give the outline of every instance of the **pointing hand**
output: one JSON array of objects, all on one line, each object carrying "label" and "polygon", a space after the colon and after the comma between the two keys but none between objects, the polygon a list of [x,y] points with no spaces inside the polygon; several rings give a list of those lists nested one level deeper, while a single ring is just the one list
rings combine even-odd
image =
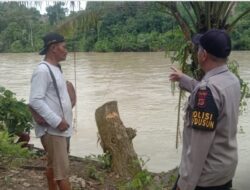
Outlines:
[{"label": "pointing hand", "polygon": [[179,81],[181,77],[183,74],[182,72],[174,67],[170,67],[172,71],[172,72],[169,77],[169,78],[172,82]]}]

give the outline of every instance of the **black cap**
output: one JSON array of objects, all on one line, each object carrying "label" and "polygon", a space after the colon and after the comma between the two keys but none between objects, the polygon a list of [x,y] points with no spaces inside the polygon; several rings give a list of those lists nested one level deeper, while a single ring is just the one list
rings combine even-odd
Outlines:
[{"label": "black cap", "polygon": [[63,36],[57,33],[49,33],[47,34],[42,38],[44,42],[44,46],[43,47],[40,51],[39,53],[40,55],[44,55],[46,54],[48,49],[51,44],[60,43],[60,42],[64,42],[65,40]]},{"label": "black cap", "polygon": [[215,57],[222,58],[227,58],[229,55],[231,51],[231,40],[227,33],[223,30],[215,29],[211,29],[206,32],[207,33],[201,34],[196,34],[192,39],[193,43],[197,45],[201,45],[208,53],[215,56]]}]

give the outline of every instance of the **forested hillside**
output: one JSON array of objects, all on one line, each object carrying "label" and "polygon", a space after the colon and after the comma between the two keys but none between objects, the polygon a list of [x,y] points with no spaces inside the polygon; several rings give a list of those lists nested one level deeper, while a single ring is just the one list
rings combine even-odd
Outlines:
[{"label": "forested hillside", "polygon": [[[86,18],[78,20],[83,23],[79,27],[70,29],[66,36],[68,40],[68,49],[71,51],[96,51],[100,52],[125,51],[161,51],[167,49],[174,50],[172,44],[181,43],[183,39],[182,34],[177,24],[173,18],[167,14],[165,9],[161,6],[159,2],[118,2],[88,2],[85,12]],[[47,15],[42,15],[34,8],[28,8],[23,4],[19,2],[0,2],[0,52],[34,52],[39,50],[42,45],[41,37],[47,32],[54,30],[61,24],[65,22],[69,22],[80,14],[73,12],[66,14],[68,10],[63,7],[63,3],[57,3],[53,6],[47,7]],[[250,50],[250,15],[246,15],[238,24],[232,33],[234,50]],[[250,7],[250,2],[239,2],[232,17],[248,7]]]}]

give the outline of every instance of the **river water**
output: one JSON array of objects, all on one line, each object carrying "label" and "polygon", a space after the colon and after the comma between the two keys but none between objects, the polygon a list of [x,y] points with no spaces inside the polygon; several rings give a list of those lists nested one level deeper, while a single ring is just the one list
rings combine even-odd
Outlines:
[{"label": "river water", "polygon": [[[118,101],[118,107],[121,119],[126,127],[131,127],[137,130],[137,135],[133,141],[134,147],[137,153],[146,163],[146,168],[151,171],[157,172],[170,170],[177,166],[180,160],[181,144],[178,149],[175,148],[178,90],[174,96],[171,92],[171,85],[168,79],[170,72],[170,61],[162,51],[157,53],[76,53],[76,82],[78,102],[75,111],[75,130],[71,142],[71,154],[82,157],[93,154],[101,154],[102,150],[97,141],[97,127],[95,121],[95,110],[106,102],[114,100]],[[23,99],[28,100],[30,87],[30,78],[33,70],[42,58],[35,53],[30,53],[26,54],[0,54],[0,84],[16,93],[18,99]],[[249,127],[250,117],[250,110],[248,107],[246,112],[240,116],[239,123],[238,143],[239,145],[239,162],[234,182],[234,188],[237,190],[249,190],[250,182],[249,178],[250,166],[250,131]],[[250,69],[249,64],[250,56],[250,52],[233,52],[230,58],[238,61],[240,65],[240,74],[245,81],[250,82]],[[74,83],[74,58],[73,54],[69,54],[67,60],[61,64],[66,78]],[[41,146],[39,140],[35,138],[33,132],[31,142],[37,146]]]}]

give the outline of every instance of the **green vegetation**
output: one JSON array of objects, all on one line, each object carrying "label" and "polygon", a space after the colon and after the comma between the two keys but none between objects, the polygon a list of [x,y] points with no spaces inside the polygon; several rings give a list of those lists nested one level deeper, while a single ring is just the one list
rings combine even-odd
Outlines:
[{"label": "green vegetation", "polygon": [[157,182],[156,178],[155,180],[153,174],[151,173],[145,168],[146,164],[149,160],[149,157],[145,162],[140,156],[139,160],[140,164],[144,169],[135,174],[132,179],[129,179],[124,182],[121,183],[121,185],[119,185],[119,190],[155,190],[159,190],[163,189],[163,183],[159,178]]},{"label": "green vegetation", "polygon": [[[250,26],[250,14],[248,14],[242,19],[238,21],[237,25],[233,31],[232,32],[233,45],[234,49],[249,50],[250,48]],[[250,8],[250,2],[242,2],[240,3],[239,3],[235,10],[236,13],[244,11]]]},{"label": "green vegetation", "polygon": [[[173,44],[177,47],[179,47],[172,58],[172,62],[178,62],[182,71],[187,74],[199,80],[203,75],[202,71],[198,69],[197,51],[197,47],[194,47],[190,42],[193,34],[198,33],[203,33],[212,28],[224,29],[229,33],[233,31],[238,23],[241,22],[239,26],[243,26],[246,22],[250,22],[243,19],[250,18],[249,14],[250,12],[250,4],[244,3],[244,4],[233,2],[173,2],[169,3],[167,2],[163,2],[162,5],[166,7],[172,16],[173,16],[180,27],[183,33],[185,40],[184,44],[181,45],[177,43]],[[246,82],[243,81],[240,76],[238,70],[238,64],[234,61],[229,61],[228,63],[229,67],[234,74],[238,77],[241,84],[241,106],[243,111],[246,104],[246,100],[249,96],[249,88]],[[247,29],[242,31],[250,32],[247,26]],[[191,59],[191,64],[189,63],[188,59]],[[245,36],[248,38],[249,34]],[[232,15],[232,18],[229,17]]]},{"label": "green vegetation", "polygon": [[241,95],[240,110],[242,114],[245,110],[246,112],[247,104],[247,100],[250,96],[250,90],[247,82],[246,82],[242,79],[241,78],[239,72],[239,65],[237,61],[233,60],[234,61],[230,61],[228,64],[229,69],[237,76],[240,82],[241,88]]},{"label": "green vegetation", "polygon": [[99,181],[101,183],[105,182],[104,181],[104,174],[98,170],[97,170],[96,166],[92,165],[88,165],[86,168],[87,176],[92,179]]},{"label": "green vegetation", "polygon": [[22,148],[20,143],[13,143],[14,141],[14,137],[10,137],[8,132],[4,130],[0,130],[0,158],[1,162],[0,163],[0,167],[7,168],[15,167],[19,166],[24,162],[33,155],[27,148]]},{"label": "green vegetation", "polygon": [[98,182],[102,183],[104,182],[105,174],[102,172],[101,172],[99,168],[101,168],[101,170],[107,171],[111,171],[111,155],[107,153],[105,153],[101,155],[92,155],[85,157],[85,159],[90,160],[96,161],[97,165],[92,165],[88,164],[86,168],[86,172],[88,177],[95,180],[100,181]]},{"label": "green vegetation", "polygon": [[40,14],[35,8],[29,9],[24,6],[19,4],[16,2],[8,2],[2,3],[1,1],[0,6],[0,52],[30,52],[37,51],[42,46],[41,37],[46,30],[46,25],[43,21],[43,17]]},{"label": "green vegetation", "polygon": [[[87,164],[86,169],[87,177],[97,181],[103,184],[106,180],[110,181],[112,179],[108,179],[108,178],[112,178],[115,182],[114,186],[121,190],[160,190],[167,186],[172,186],[172,185],[176,178],[176,172],[172,171],[170,173],[168,177],[164,177],[163,178],[164,174],[158,176],[157,178],[155,174],[149,172],[148,170],[144,168],[149,159],[148,158],[145,162],[141,157],[139,160],[140,164],[144,169],[141,171],[137,173],[131,178],[122,178],[112,172],[111,167],[111,155],[107,153],[105,153],[101,155],[91,155],[84,158],[87,160],[91,160],[96,161],[96,164]],[[108,177],[105,175],[105,171],[109,173]]]},{"label": "green vegetation", "polygon": [[[174,44],[179,52],[174,56],[175,62],[176,60],[179,62],[183,72],[193,75],[193,76],[198,79],[201,77],[196,73],[198,63],[197,58],[197,48],[191,43],[191,39],[194,34],[199,33],[203,33],[212,28],[222,29],[227,31],[229,33],[235,28],[236,24],[250,13],[250,5],[243,8],[238,4],[238,9],[235,8],[238,3],[232,2],[203,2],[163,2],[161,3],[169,12],[177,22],[183,34],[185,40],[184,44],[179,44],[175,42]],[[188,63],[188,58],[191,58],[191,64]],[[234,12],[239,9],[241,10],[236,13]],[[231,14],[231,20],[229,18]]]},{"label": "green vegetation", "polygon": [[[60,2],[56,2],[53,6],[47,7],[47,14],[43,15],[34,8],[27,8],[25,3],[21,2],[0,2],[0,52],[37,52],[42,46],[42,42],[41,37],[47,32],[57,29],[64,32],[66,31],[65,35],[68,41],[68,49],[71,51],[96,51],[100,52],[141,51],[161,51],[165,49],[176,50],[177,48],[172,46],[173,43],[183,43],[184,37],[177,21],[167,13],[166,9],[162,3],[156,2],[124,2],[119,1],[115,2],[87,2],[86,11],[72,12],[67,16],[68,9],[63,8],[64,3]],[[240,20],[232,31],[233,45],[235,50],[249,50],[250,46],[249,28],[250,16],[248,15]],[[230,14],[229,20],[234,18],[245,10],[250,7],[250,2],[237,2],[236,6]],[[182,14],[189,19],[187,11],[191,8],[187,6],[180,9]],[[189,23],[193,22],[190,17]],[[67,28],[62,30],[63,26]]]},{"label": "green vegetation", "polygon": [[5,89],[4,87],[0,87],[0,123],[7,128],[8,133],[11,135],[18,135],[24,132],[29,132],[32,127],[32,117],[27,105],[24,102],[24,100],[17,100],[14,93],[9,90]]},{"label": "green vegetation", "polygon": [[152,189],[156,190],[157,189],[163,189],[161,188],[156,186],[156,184],[154,184],[154,181],[152,175],[146,170],[142,170],[142,171],[136,174],[133,179],[125,183],[126,184],[122,186],[118,189],[123,190],[139,190]]},{"label": "green vegetation", "polygon": [[[1,161],[0,166],[5,168],[18,166],[24,162],[28,158],[33,154],[26,148],[21,147],[25,143],[16,143],[17,136],[21,136],[24,132],[29,132],[32,126],[31,124],[32,118],[27,106],[24,102],[24,100],[19,101],[15,98],[15,94],[9,90],[5,89],[4,87],[0,87],[0,159]],[[20,138],[17,140],[21,140]]]},{"label": "green vegetation", "polygon": [[[182,72],[187,74],[199,80],[204,76],[204,72],[198,67],[198,63],[197,56],[198,48],[191,43],[191,39],[194,34],[199,33],[203,33],[212,28],[222,29],[227,31],[229,33],[236,29],[236,24],[243,20],[250,12],[250,8],[249,4],[245,4],[244,8],[239,4],[235,2],[207,2],[201,1],[197,2],[188,2],[160,2],[169,12],[177,22],[183,34],[185,40],[182,45],[175,42],[173,45],[178,49],[174,53],[172,57],[173,63],[177,62]],[[239,79],[241,86],[241,109],[244,110],[246,105],[246,98],[249,97],[249,88],[247,83],[242,80],[238,72],[238,65],[231,61],[229,61],[228,64],[232,72],[236,74]],[[178,104],[177,126],[176,139],[176,148],[178,148],[179,139],[180,135],[180,116],[181,102],[184,92],[180,89]],[[172,85],[173,89],[174,91],[174,85]],[[241,10],[237,12],[236,10]]]},{"label": "green vegetation", "polygon": [[[104,3],[106,9],[101,17],[98,21],[97,35],[97,41],[93,47],[94,51],[153,51],[164,50],[167,42],[174,38],[176,34],[173,30],[176,30],[175,25],[176,25],[171,17],[162,11],[162,7],[158,3],[148,2],[113,2],[111,3]],[[91,5],[89,9],[91,10]]]},{"label": "green vegetation", "polygon": [[85,157],[88,159],[96,161],[100,163],[101,164],[101,168],[106,169],[110,169],[111,167],[111,154],[107,153],[103,153],[102,155],[92,155]]}]

